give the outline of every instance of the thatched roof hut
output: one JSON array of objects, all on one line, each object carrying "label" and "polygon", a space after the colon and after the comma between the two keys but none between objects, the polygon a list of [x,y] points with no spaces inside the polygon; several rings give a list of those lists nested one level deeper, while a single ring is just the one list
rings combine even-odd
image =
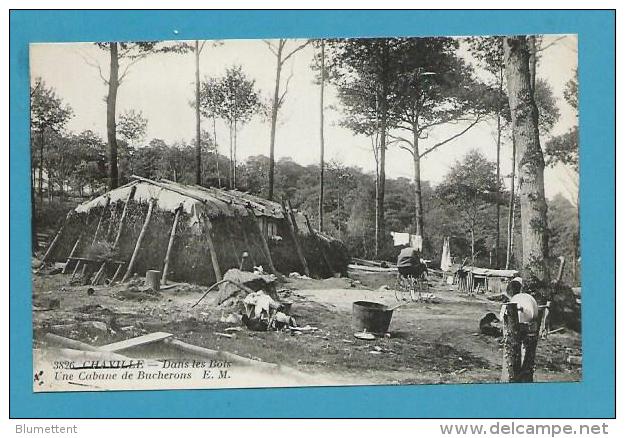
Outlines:
[{"label": "thatched roof hut", "polygon": [[67,261],[66,272],[91,271],[95,274],[94,283],[125,279],[135,273],[142,275],[148,270],[161,270],[164,279],[210,284],[218,280],[227,269],[240,266],[242,252],[248,252],[250,261],[256,266],[262,265],[265,270],[286,273],[296,271],[303,274],[308,270],[313,276],[326,276],[346,271],[348,257],[344,245],[339,241],[313,230],[305,216],[292,210],[288,202],[282,204],[238,191],[179,184],[165,179],[156,181],[134,176],[132,182],[77,206],[69,215],[46,254],[45,260]]}]

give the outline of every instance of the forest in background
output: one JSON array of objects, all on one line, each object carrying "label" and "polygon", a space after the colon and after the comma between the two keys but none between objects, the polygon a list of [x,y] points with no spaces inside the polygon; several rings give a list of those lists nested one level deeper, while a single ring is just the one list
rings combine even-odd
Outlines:
[{"label": "forest in background", "polygon": [[[179,55],[200,53],[205,43],[160,46],[156,43],[100,43],[111,55],[110,76],[102,78],[108,84],[107,111],[107,140],[90,131],[70,132],[64,129],[74,110],[43,79],[35,79],[31,87],[32,188],[35,230],[58,226],[69,209],[85,199],[127,182],[132,174],[154,179],[164,178],[183,183],[235,188],[273,199],[287,198],[326,232],[344,241],[354,257],[393,261],[399,249],[393,247],[390,231],[423,234],[426,257],[435,260],[440,256],[444,237],[451,237],[451,250],[458,263],[465,259],[478,266],[502,267],[508,245],[513,249],[509,267],[518,267],[522,256],[519,198],[504,187],[498,163],[487,160],[476,148],[468,148],[463,160],[450,164],[443,181],[435,186],[418,178],[418,162],[429,149],[444,146],[445,140],[420,153],[418,143],[427,136],[426,128],[470,118],[469,128],[487,119],[497,120],[497,149],[510,134],[509,113],[505,103],[502,51],[497,37],[469,40],[476,62],[493,75],[490,81],[476,81],[472,68],[457,55],[458,43],[448,38],[388,39],[292,42],[284,39],[266,43],[276,58],[276,87],[273,101],[262,102],[253,82],[238,65],[227,69],[223,77],[199,79],[199,66],[196,83],[197,135],[193,141],[168,144],[160,139],[145,139],[148,121],[140,111],[128,110],[117,115],[113,101],[123,77],[114,61],[135,61],[158,51]],[[322,160],[320,165],[303,166],[288,158],[275,159],[273,152],[279,111],[287,95],[289,77],[280,79],[281,67],[307,43],[318,48],[312,67],[319,72],[321,97],[324,85],[338,88],[343,106],[345,128],[370,137],[378,171],[369,173],[343,162]],[[553,258],[563,255],[568,262],[564,280],[578,285],[578,207],[560,195],[548,201],[549,255]],[[238,161],[236,133],[250,118],[261,114],[271,127],[269,156],[259,155]],[[563,135],[551,138],[544,147],[547,164],[562,163],[577,171],[577,128]],[[415,160],[415,178],[386,178],[384,172],[383,154],[390,147],[405,147]],[[559,116],[547,84],[535,77],[534,97],[538,105],[541,134],[547,134]],[[225,120],[230,132],[229,157],[215,151],[215,119]],[[573,72],[565,98],[572,107],[577,108],[577,72]],[[506,221],[512,224],[512,245],[497,237],[497,228],[505,235]],[[402,136],[403,129],[412,135],[412,139]],[[535,57],[542,50],[534,48]],[[511,204],[516,208],[510,217]]]}]

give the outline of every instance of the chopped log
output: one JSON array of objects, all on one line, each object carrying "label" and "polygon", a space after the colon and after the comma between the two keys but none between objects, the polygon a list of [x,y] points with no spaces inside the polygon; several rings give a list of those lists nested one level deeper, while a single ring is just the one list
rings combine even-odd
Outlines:
[{"label": "chopped log", "polygon": [[161,281],[163,285],[167,283],[167,278],[169,270],[170,257],[174,241],[177,226],[181,211],[182,211],[182,204],[176,210],[172,227],[170,234],[168,245],[164,261],[164,266]]},{"label": "chopped log", "polygon": [[65,220],[57,232],[53,240],[46,251],[42,259],[42,267],[43,267],[48,258],[51,254],[57,243],[59,238],[63,231],[73,212],[73,210],[67,214],[67,215]]},{"label": "chopped log", "polygon": [[148,270],[146,273],[146,283],[152,290],[156,291],[160,290],[160,271],[156,270]]},{"label": "chopped log", "polygon": [[297,227],[295,223],[294,217],[290,208],[290,203],[288,204],[282,199],[282,207],[284,215],[287,221],[288,227],[295,246],[296,247],[296,251],[304,272],[306,276],[310,276],[310,271],[298,238],[298,232]]},{"label": "chopped log", "polygon": [[97,241],[97,237],[102,224],[103,218],[107,210],[110,203],[110,196],[107,196],[105,205],[102,209],[94,235],[92,243],[93,245]]},{"label": "chopped log", "polygon": [[503,360],[501,382],[518,382],[519,377],[518,375],[521,365],[521,343],[518,307],[516,303],[507,303],[503,305]]},{"label": "chopped log", "polygon": [[140,247],[151,218],[153,209],[155,202],[153,198],[149,204],[148,211],[143,225],[139,235],[131,258],[126,272],[122,280],[123,283],[129,278],[132,273]]},{"label": "chopped log", "polygon": [[212,225],[211,221],[207,217],[206,222],[206,230],[205,234],[207,238],[207,243],[208,243],[212,266],[214,271],[216,280],[218,282],[222,280],[222,276],[218,260],[217,254],[212,237],[211,232],[212,234]]},{"label": "chopped log", "polygon": [[254,210],[250,206],[248,209],[250,219],[255,225],[258,230],[263,250],[265,254],[266,260],[272,273],[280,278],[281,274],[277,271],[273,263],[271,256],[270,250],[261,226],[256,217]]},{"label": "chopped log", "polygon": [[327,266],[331,274],[334,275],[335,273],[329,260],[326,253],[324,243],[320,238],[313,228],[307,215],[305,213],[304,216],[310,235],[316,241],[325,263]]},{"label": "chopped log", "polygon": [[129,203],[133,198],[136,191],[136,186],[132,186],[126,200],[120,221],[116,238],[113,245],[113,249],[117,248],[123,229],[127,215],[128,207]]},{"label": "chopped log", "polygon": [[65,265],[63,268],[62,273],[66,275],[71,259],[74,255],[81,240],[82,234],[81,234],[76,241],[72,248],[68,257]]}]

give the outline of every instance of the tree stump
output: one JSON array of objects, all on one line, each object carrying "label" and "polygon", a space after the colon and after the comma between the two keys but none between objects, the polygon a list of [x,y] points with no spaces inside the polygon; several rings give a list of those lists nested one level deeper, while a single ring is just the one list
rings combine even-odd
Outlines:
[{"label": "tree stump", "polygon": [[148,270],[146,273],[146,285],[150,287],[152,290],[156,291],[160,290],[160,278],[161,272],[157,270]]}]

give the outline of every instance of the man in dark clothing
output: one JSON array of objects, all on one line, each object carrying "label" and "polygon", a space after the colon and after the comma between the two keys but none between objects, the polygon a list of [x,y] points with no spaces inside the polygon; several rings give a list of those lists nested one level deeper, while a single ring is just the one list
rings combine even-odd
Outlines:
[{"label": "man in dark clothing", "polygon": [[408,247],[401,250],[397,260],[397,267],[400,275],[408,277],[420,278],[425,274],[427,274],[427,267],[423,261],[422,262],[420,251],[412,247]]}]

